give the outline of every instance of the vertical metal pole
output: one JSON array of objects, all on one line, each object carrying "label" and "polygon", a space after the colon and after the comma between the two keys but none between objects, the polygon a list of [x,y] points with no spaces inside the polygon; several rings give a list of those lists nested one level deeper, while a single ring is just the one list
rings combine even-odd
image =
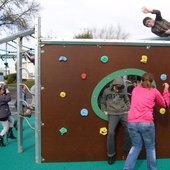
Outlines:
[{"label": "vertical metal pole", "polygon": [[40,67],[40,56],[41,58],[40,52],[41,48],[40,47],[40,18],[37,18],[37,21],[35,27],[35,35],[36,39],[35,48],[35,159],[36,163],[41,163],[41,105],[40,101],[41,95],[41,88]]},{"label": "vertical metal pole", "polygon": [[19,115],[22,109],[22,105],[21,101],[22,97],[21,90],[22,74],[22,60],[21,53],[22,43],[22,39],[20,36],[17,40],[17,46],[18,44],[17,51],[17,105],[18,121],[18,151],[19,153],[23,152],[23,130],[22,132],[23,126],[23,121],[22,117],[19,116],[21,115]]},{"label": "vertical metal pole", "polygon": [[7,68],[8,70],[7,65],[7,54],[8,56],[7,47],[7,41],[6,43],[6,49],[5,62],[5,76],[9,75],[8,74],[8,71]]}]

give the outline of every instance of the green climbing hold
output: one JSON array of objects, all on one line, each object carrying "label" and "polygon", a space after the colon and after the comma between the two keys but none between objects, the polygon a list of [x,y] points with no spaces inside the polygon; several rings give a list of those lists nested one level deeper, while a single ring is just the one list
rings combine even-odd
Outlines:
[{"label": "green climbing hold", "polygon": [[108,56],[102,56],[100,59],[101,62],[103,63],[107,63],[109,59]]}]

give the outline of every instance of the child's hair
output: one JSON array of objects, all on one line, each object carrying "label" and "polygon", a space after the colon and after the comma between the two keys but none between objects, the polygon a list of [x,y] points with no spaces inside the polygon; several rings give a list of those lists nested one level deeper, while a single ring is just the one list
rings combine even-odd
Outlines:
[{"label": "child's hair", "polygon": [[152,20],[151,19],[150,17],[145,17],[143,20],[143,25],[147,27],[148,27],[146,24],[147,19],[148,20]]},{"label": "child's hair", "polygon": [[142,83],[141,83],[144,88],[151,88],[152,87],[152,83],[154,79],[154,78],[153,74],[149,73],[144,73],[142,77],[141,76]]},{"label": "child's hair", "polygon": [[4,84],[2,83],[0,83],[0,90],[4,89],[4,94],[6,94],[6,88]]},{"label": "child's hair", "polygon": [[115,86],[116,90],[120,90],[119,91],[123,90],[125,86],[123,85],[122,85],[117,84],[112,86]]},{"label": "child's hair", "polygon": [[0,83],[0,89],[5,88],[5,87],[4,83]]}]

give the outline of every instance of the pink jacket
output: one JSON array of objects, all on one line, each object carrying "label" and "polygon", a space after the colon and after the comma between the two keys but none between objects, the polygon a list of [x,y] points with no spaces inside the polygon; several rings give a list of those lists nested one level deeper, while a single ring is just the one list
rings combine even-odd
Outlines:
[{"label": "pink jacket", "polygon": [[169,102],[170,96],[170,95],[168,91],[164,90],[163,95],[155,88],[149,88],[151,89],[145,88],[144,88],[140,85],[133,89],[132,94],[130,109],[128,113],[128,122],[152,122],[153,120],[153,111],[155,104],[157,104],[161,107],[166,107],[166,105],[169,106],[170,100]]}]

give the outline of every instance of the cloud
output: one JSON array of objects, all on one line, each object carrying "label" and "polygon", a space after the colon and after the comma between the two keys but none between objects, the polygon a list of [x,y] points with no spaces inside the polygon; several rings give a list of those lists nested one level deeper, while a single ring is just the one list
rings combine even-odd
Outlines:
[{"label": "cloud", "polygon": [[164,18],[170,20],[170,11],[168,6],[169,0],[160,1],[150,0],[47,0],[49,1],[41,0],[37,0],[41,5],[42,8],[41,13],[42,36],[54,36],[57,38],[73,38],[74,34],[78,33],[85,28],[99,28],[112,25],[119,25],[123,27],[124,31],[129,33],[133,37],[137,37],[154,36],[150,31],[150,30],[143,26],[142,21],[146,15],[141,12],[141,7],[146,6],[152,9],[160,9]]}]

